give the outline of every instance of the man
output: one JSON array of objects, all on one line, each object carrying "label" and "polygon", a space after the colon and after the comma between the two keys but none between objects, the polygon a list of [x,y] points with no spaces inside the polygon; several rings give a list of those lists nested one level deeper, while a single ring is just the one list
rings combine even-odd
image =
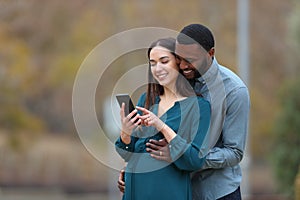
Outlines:
[{"label": "man", "polygon": [[[176,54],[180,56],[181,60],[180,67],[184,75],[192,84],[196,93],[201,93],[211,104],[211,123],[209,132],[209,136],[206,140],[206,146],[204,146],[199,157],[207,156],[204,166],[192,175],[193,193],[193,198],[197,200],[212,199],[229,200],[241,199],[240,186],[242,176],[239,164],[243,157],[247,136],[250,101],[247,88],[240,78],[227,68],[219,65],[215,57],[214,37],[210,30],[206,27],[200,24],[190,24],[182,29],[180,33],[177,37],[176,50]],[[152,140],[148,142],[149,151],[155,159],[170,161],[170,156],[168,148],[168,144],[164,141],[156,141]],[[118,181],[120,190],[125,186],[122,180],[123,174],[121,173]]]}]

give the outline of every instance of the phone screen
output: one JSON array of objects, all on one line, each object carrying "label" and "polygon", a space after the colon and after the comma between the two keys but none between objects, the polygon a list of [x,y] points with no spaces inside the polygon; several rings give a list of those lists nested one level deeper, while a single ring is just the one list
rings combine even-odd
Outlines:
[{"label": "phone screen", "polygon": [[123,102],[124,104],[125,102],[125,116],[126,116],[130,113],[135,109],[134,105],[129,95],[127,94],[120,94],[116,95],[117,100],[121,108]]}]

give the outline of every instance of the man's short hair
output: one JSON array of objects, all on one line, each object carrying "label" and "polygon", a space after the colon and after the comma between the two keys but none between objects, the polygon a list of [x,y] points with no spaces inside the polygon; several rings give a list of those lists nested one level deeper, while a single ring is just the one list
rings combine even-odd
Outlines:
[{"label": "man's short hair", "polygon": [[201,45],[206,51],[208,51],[212,48],[213,48],[215,44],[213,35],[211,31],[206,27],[204,25],[198,24],[191,24],[187,26],[186,26],[182,29],[180,33],[177,37],[177,42],[180,44],[193,44],[197,43]]}]

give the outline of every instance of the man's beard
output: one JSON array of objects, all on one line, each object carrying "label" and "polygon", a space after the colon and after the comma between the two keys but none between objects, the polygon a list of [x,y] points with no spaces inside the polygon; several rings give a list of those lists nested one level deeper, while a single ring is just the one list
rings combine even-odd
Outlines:
[{"label": "man's beard", "polygon": [[196,69],[195,72],[195,78],[198,78],[202,76],[207,70],[209,66],[208,67],[208,63],[207,59],[204,59],[203,61],[198,68],[194,68]]},{"label": "man's beard", "polygon": [[201,77],[207,70],[208,66],[208,62],[205,58],[202,63],[197,67],[194,67],[194,79]]}]

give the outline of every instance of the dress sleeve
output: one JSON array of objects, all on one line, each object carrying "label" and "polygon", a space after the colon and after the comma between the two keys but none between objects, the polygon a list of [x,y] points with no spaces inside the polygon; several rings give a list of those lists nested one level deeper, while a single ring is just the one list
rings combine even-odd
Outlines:
[{"label": "dress sleeve", "polygon": [[199,170],[203,165],[206,157],[201,157],[199,154],[205,137],[208,131],[210,122],[210,112],[211,114],[210,104],[204,100],[199,100],[198,103],[200,110],[195,111],[195,109],[191,109],[195,112],[190,112],[189,116],[186,120],[191,120],[190,124],[185,123],[182,128],[185,134],[181,135],[182,134],[177,134],[175,138],[171,140],[169,145],[171,157],[177,167],[182,170],[192,171]]},{"label": "dress sleeve", "polygon": [[128,160],[129,160],[131,156],[134,151],[134,147],[135,143],[136,142],[138,138],[131,136],[131,142],[129,144],[125,144],[122,140],[120,136],[115,143],[115,146],[116,150],[121,157],[126,161],[124,162],[128,162]]}]

